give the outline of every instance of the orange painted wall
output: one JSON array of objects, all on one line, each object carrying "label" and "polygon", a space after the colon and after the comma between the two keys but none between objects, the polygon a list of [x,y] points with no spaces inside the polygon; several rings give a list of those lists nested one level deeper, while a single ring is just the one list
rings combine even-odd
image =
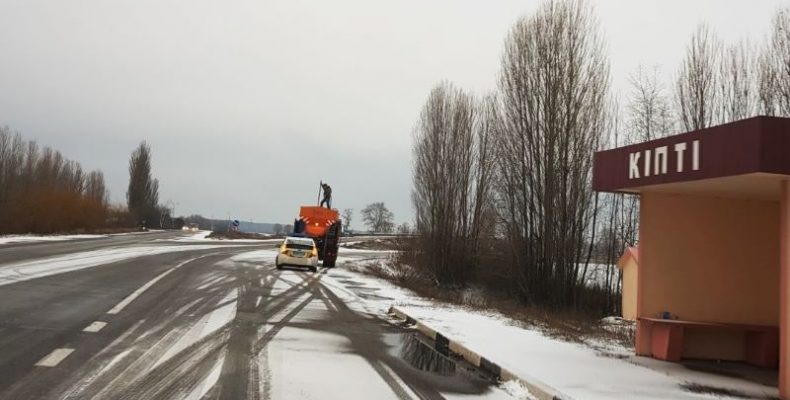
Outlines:
[{"label": "orange painted wall", "polygon": [[[684,320],[773,325],[779,324],[779,202],[642,192],[640,208],[640,253],[637,301],[638,315],[653,318],[663,311],[668,311]],[[743,359],[743,341],[740,336],[724,333],[689,331],[683,356],[697,358]],[[649,337],[640,327],[641,332],[637,352],[644,355],[649,354]]]},{"label": "orange painted wall", "polygon": [[622,318],[630,320],[635,320],[637,316],[636,304],[637,298],[637,283],[638,269],[637,262],[631,257],[629,257],[622,267],[623,274],[622,291]]}]

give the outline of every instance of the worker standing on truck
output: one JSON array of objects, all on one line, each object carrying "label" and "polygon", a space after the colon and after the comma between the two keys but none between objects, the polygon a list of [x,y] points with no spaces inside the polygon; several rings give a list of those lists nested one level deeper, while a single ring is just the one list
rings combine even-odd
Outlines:
[{"label": "worker standing on truck", "polygon": [[320,206],[324,206],[325,203],[327,207],[327,208],[331,208],[331,202],[332,190],[330,186],[326,183],[322,183],[321,186],[323,190],[324,196],[320,203]]}]

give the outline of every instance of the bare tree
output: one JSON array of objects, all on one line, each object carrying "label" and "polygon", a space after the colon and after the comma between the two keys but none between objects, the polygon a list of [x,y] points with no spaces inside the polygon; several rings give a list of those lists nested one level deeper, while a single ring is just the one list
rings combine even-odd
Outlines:
[{"label": "bare tree", "polygon": [[275,223],[273,227],[273,232],[276,236],[277,235],[283,234],[283,225],[278,223]]},{"label": "bare tree", "polygon": [[718,79],[721,105],[721,122],[729,122],[751,117],[756,113],[758,97],[757,70],[757,65],[755,57],[748,42],[742,41],[726,48],[722,54]]},{"label": "bare tree", "polygon": [[494,102],[491,98],[479,103],[470,95],[448,83],[442,83],[432,90],[421,113],[414,133],[413,202],[416,212],[416,228],[420,235],[421,251],[425,258],[424,262],[437,284],[462,284],[475,264],[481,229],[485,224],[482,220],[487,214],[483,212],[490,207],[490,179],[493,172],[492,163],[492,125],[489,111],[494,110]]},{"label": "bare tree", "polygon": [[[595,258],[606,266],[603,271],[597,271],[597,280],[592,284],[609,295],[605,297],[602,311],[610,315],[617,312],[620,306],[621,284],[622,278],[621,271],[614,266],[626,247],[636,245],[639,222],[639,197],[635,195],[619,193],[596,193],[596,199],[600,198],[600,207],[596,209],[597,219],[601,225],[600,231],[594,231],[598,235],[589,242],[592,251],[595,246]],[[607,141],[602,144],[602,148],[611,148],[634,143],[643,139],[642,133],[633,126],[623,126],[619,119],[618,104],[611,104]],[[589,258],[585,263],[584,270],[580,284],[591,286],[587,279]],[[635,109],[629,105],[629,113],[633,113]],[[629,119],[633,122],[633,114]]]},{"label": "bare tree", "polygon": [[151,167],[151,152],[150,147],[146,142],[142,142],[133,152],[130,158],[129,165],[129,173],[130,177],[127,195],[127,202],[129,210],[137,221],[147,220],[148,224],[159,220],[158,205],[158,180],[152,178]]},{"label": "bare tree", "polygon": [[369,204],[361,212],[362,217],[364,222],[372,232],[387,233],[393,232],[394,224],[393,220],[394,218],[393,212],[389,211],[383,202],[377,202]]},{"label": "bare tree", "polygon": [[776,12],[773,19],[767,45],[764,46],[758,59],[758,66],[759,74],[758,83],[759,109],[761,113],[769,115],[790,116],[790,7],[783,7]]},{"label": "bare tree", "polygon": [[634,138],[640,141],[647,141],[670,134],[673,128],[670,102],[664,88],[659,81],[657,67],[648,73],[640,65],[636,74],[629,79],[631,88],[627,110],[630,128],[635,132]]},{"label": "bare tree", "polygon": [[682,127],[687,130],[697,130],[711,126],[721,121],[721,101],[719,93],[719,69],[721,46],[717,38],[707,25],[701,24],[694,33],[686,50],[686,54],[677,76],[675,88],[675,98],[678,114]]},{"label": "bare tree", "polygon": [[86,197],[101,204],[106,205],[108,202],[108,193],[105,185],[104,176],[101,171],[92,171],[86,175],[84,192]]},{"label": "bare tree", "polygon": [[760,113],[764,115],[774,116],[779,115],[777,96],[778,98],[778,72],[773,63],[773,55],[770,45],[763,49],[758,57],[757,65],[758,71],[758,109]]},{"label": "bare tree", "polygon": [[354,214],[354,210],[351,208],[347,208],[343,210],[342,215],[343,224],[344,224],[343,230],[348,233]]},{"label": "bare tree", "polygon": [[605,132],[607,115],[606,110],[609,85],[609,66],[599,25],[588,2],[580,0],[563,0],[545,2],[532,17],[523,18],[516,23],[506,40],[499,85],[502,105],[498,141],[500,216],[511,253],[512,276],[522,299],[529,302],[573,307],[578,292],[579,264],[587,254],[585,243],[590,241],[593,204],[590,183],[592,156]]}]

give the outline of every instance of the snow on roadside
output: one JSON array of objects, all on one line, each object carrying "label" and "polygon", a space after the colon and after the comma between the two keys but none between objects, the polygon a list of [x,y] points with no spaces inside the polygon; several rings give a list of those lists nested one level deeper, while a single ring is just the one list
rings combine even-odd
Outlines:
[{"label": "snow on roadside", "polygon": [[212,233],[212,231],[206,230],[204,231],[199,231],[191,236],[181,237],[173,239],[173,240],[178,241],[183,241],[204,240],[212,240],[206,237]]},{"label": "snow on roadside", "polygon": [[75,235],[8,235],[0,236],[0,244],[22,243],[35,242],[42,242],[63,241],[83,239],[94,239],[107,237],[107,235],[79,234]]},{"label": "snow on roadside", "polygon": [[537,398],[532,395],[527,388],[523,386],[520,382],[513,380],[502,383],[500,386],[504,391],[513,397],[519,400],[537,400]]},{"label": "snow on roadside", "polygon": [[220,245],[185,245],[181,246],[150,246],[114,248],[80,252],[54,257],[7,264],[0,264],[0,286],[13,283],[82,269],[116,262],[133,258],[175,252],[202,250],[229,247]]},{"label": "snow on roadside", "polygon": [[246,252],[232,256],[229,261],[238,262],[246,262],[257,263],[270,262],[273,264],[278,253],[278,250],[268,249],[264,250],[257,250]]},{"label": "snow on roadside", "polygon": [[64,241],[86,239],[95,239],[119,236],[140,235],[151,233],[164,232],[166,230],[149,230],[147,231],[139,231],[119,233],[101,234],[84,234],[62,235],[58,234],[46,235],[31,234],[15,235],[0,235],[0,245],[4,244],[38,242],[49,242]]},{"label": "snow on roadside", "polygon": [[134,231],[130,232],[114,233],[108,234],[108,236],[120,236],[139,235],[143,235],[151,233],[167,232],[163,229],[149,229],[145,231]]},{"label": "snow on roadside", "polygon": [[631,352],[614,344],[607,344],[607,354],[584,344],[572,343],[549,337],[537,330],[522,327],[519,323],[499,313],[473,310],[458,306],[442,304],[420,297],[411,291],[374,277],[346,270],[341,267],[364,268],[364,260],[355,261],[349,256],[340,267],[328,271],[322,282],[356,310],[381,315],[394,305],[413,317],[522,377],[533,377],[569,396],[578,399],[709,399],[722,397],[704,393],[694,393],[683,389],[682,385],[691,382],[704,386],[727,389],[759,398],[779,397],[777,388],[707,373],[691,371],[674,364],[655,361],[659,364],[671,364],[662,368],[647,368],[630,361]]},{"label": "snow on roadside", "polygon": [[[164,239],[160,239],[157,241],[180,242],[193,242],[212,243],[222,242],[245,243],[269,243],[281,241],[283,239],[222,239],[210,238],[208,237],[213,231],[203,230],[205,231],[199,231],[190,236],[182,236],[174,238]],[[261,235],[265,237],[269,235]]]}]

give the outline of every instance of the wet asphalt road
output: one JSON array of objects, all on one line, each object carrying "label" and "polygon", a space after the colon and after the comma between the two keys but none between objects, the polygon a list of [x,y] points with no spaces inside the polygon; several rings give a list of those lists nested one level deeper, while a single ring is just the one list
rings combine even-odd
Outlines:
[{"label": "wet asphalt road", "polygon": [[[299,270],[275,270],[273,263],[275,243],[238,246],[220,245],[210,248],[141,256],[98,266],[0,285],[0,399],[359,399],[460,398],[465,397],[508,398],[501,390],[493,388],[484,375],[432,351],[430,343],[407,329],[395,326],[377,317],[355,311],[324,283],[333,271],[322,269],[315,274]],[[181,234],[165,232],[77,241],[0,246],[0,273],[15,264],[88,251],[123,249],[139,246],[182,246],[196,243],[164,240]]]}]

